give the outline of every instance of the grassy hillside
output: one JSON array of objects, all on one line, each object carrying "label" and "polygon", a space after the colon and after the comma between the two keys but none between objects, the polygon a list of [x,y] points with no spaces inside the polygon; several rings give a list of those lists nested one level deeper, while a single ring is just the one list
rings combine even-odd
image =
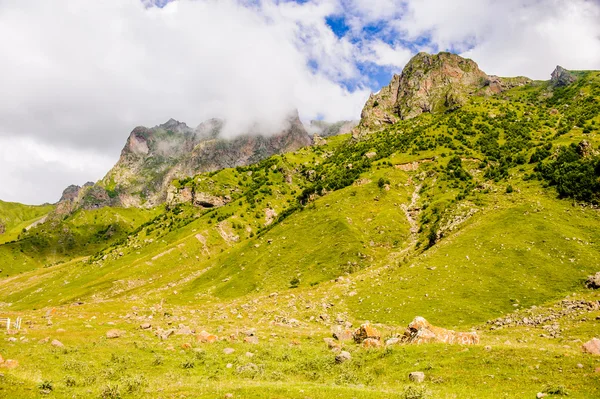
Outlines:
[{"label": "grassy hillside", "polygon": [[25,205],[18,203],[5,202],[0,200],[0,233],[0,244],[11,241],[16,240],[22,231],[41,219],[51,211],[54,209],[54,205],[47,205],[35,206]]},{"label": "grassy hillside", "polygon": [[[254,165],[210,173],[174,182],[174,200],[166,206],[149,211],[104,208],[45,223],[22,235],[18,242],[0,247],[7,266],[0,281],[0,312],[29,321],[28,333],[1,350],[4,357],[18,358],[22,364],[0,380],[0,396],[35,397],[50,384],[54,397],[224,397],[228,392],[237,397],[465,398],[534,397],[539,392],[581,398],[600,397],[599,359],[581,352],[581,343],[598,335],[599,293],[584,287],[585,277],[600,270],[600,186],[600,72],[581,72],[573,85],[553,90],[547,82],[537,82],[491,97],[474,97],[458,111],[435,115],[425,114],[355,141],[349,135],[327,138],[329,143],[270,158]],[[331,330],[345,323],[375,322],[386,338],[399,334],[417,314],[440,326],[465,331],[476,329],[481,337],[481,345],[401,345],[371,351],[347,342],[341,345],[352,354],[352,361],[338,364],[322,338],[331,337]],[[214,344],[201,344],[184,329],[212,332],[223,338]],[[407,373],[422,370],[428,375],[423,385],[409,384]],[[538,324],[511,323],[540,313],[553,315]],[[259,344],[244,343],[244,330],[256,329]],[[154,334],[169,328],[183,331],[163,341]],[[189,204],[189,199],[202,192],[206,208]],[[38,342],[45,337],[62,341],[65,349]],[[107,329],[125,330],[122,338],[106,339]],[[487,322],[502,316],[512,322],[498,325]],[[145,321],[153,326],[148,331],[138,328]],[[225,205],[208,208],[208,200]]]}]

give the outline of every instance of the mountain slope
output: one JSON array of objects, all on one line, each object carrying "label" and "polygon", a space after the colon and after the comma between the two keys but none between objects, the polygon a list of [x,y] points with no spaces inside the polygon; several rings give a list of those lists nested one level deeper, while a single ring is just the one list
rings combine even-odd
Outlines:
[{"label": "mountain slope", "polygon": [[17,203],[5,202],[0,200],[0,244],[17,239],[18,235],[25,229],[37,222],[54,209],[54,205],[30,206]]},{"label": "mountain slope", "polygon": [[[0,380],[0,392],[17,397],[36,397],[40,381],[52,381],[54,396],[147,397],[159,396],[238,397],[476,398],[535,397],[538,392],[560,393],[581,399],[600,396],[597,358],[582,352],[581,344],[597,335],[600,294],[584,285],[587,276],[600,270],[600,196],[600,71],[558,71],[549,82],[504,81],[501,92],[468,84],[459,108],[436,109],[379,126],[358,137],[349,135],[328,137],[326,143],[271,156],[258,162],[176,179],[168,188],[167,205],[146,211],[155,213],[122,230],[119,240],[107,241],[96,253],[61,264],[33,268],[14,265],[14,272],[0,280],[0,310],[11,317],[20,316],[32,321],[25,339],[7,343],[3,352],[22,363]],[[382,341],[402,335],[407,324],[418,314],[439,327],[478,332],[482,343],[471,346],[436,344],[365,348],[350,341],[323,342],[333,331],[370,320],[382,334]],[[424,73],[414,90],[427,81],[438,82],[424,99],[434,105],[449,86]],[[84,215],[141,210],[106,207],[95,211],[77,211]],[[453,58],[447,68],[433,62],[433,71],[473,65]],[[412,371],[424,371],[425,383],[413,385],[406,376]],[[202,330],[218,335],[218,342],[206,343],[200,340]],[[408,92],[403,97],[409,109],[422,95]],[[42,344],[44,337],[61,340],[65,349]],[[339,350],[349,351],[351,360],[335,361]],[[46,235],[41,224],[27,235]],[[107,333],[117,328],[123,335],[109,339]],[[408,88],[398,82],[398,93]],[[75,223],[68,215],[64,225]]]}]

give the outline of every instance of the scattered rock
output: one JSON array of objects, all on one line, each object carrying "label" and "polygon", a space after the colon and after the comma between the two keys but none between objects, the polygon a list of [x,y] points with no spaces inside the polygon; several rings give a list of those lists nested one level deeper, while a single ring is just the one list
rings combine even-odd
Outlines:
[{"label": "scattered rock", "polygon": [[189,343],[183,343],[181,346],[183,350],[191,349],[191,344]]},{"label": "scattered rock", "polygon": [[417,316],[409,325],[403,336],[403,341],[409,343],[414,343],[418,344],[423,343],[432,343],[437,342],[451,344],[479,344],[479,335],[475,332],[457,332],[432,325],[425,319],[423,317]]},{"label": "scattered rock", "polygon": [[600,339],[594,338],[589,341],[583,344],[582,348],[585,353],[588,353],[594,355],[600,355]]},{"label": "scattered rock", "polygon": [[55,331],[58,333],[62,333],[66,332],[66,330],[61,328],[60,328]]},{"label": "scattered rock", "polygon": [[225,394],[224,398],[226,399],[230,399],[234,397],[235,396],[231,393],[226,393],[228,394]]},{"label": "scattered rock", "polygon": [[424,382],[425,376],[426,375],[422,372],[417,372],[419,371],[415,372],[411,372],[409,375],[409,380],[413,382],[420,383]]},{"label": "scattered rock", "polygon": [[598,272],[594,275],[589,276],[587,280],[586,281],[586,287],[592,289],[599,289],[600,287],[600,272]]},{"label": "scattered rock", "polygon": [[347,361],[351,360],[351,355],[349,352],[345,351],[341,351],[340,353],[335,356],[335,359],[336,363],[343,363]]},{"label": "scattered rock", "polygon": [[9,337],[7,340],[10,342],[15,342],[18,340],[14,337]]},{"label": "scattered rock", "polygon": [[536,398],[539,399],[546,397],[548,395],[545,393],[539,392],[536,394]]},{"label": "scattered rock", "polygon": [[41,339],[37,342],[40,344],[44,344],[49,342],[50,338],[51,337],[48,337]]},{"label": "scattered rock", "polygon": [[56,340],[52,340],[51,344],[52,346],[60,348],[64,348],[64,344],[61,342],[55,339]]},{"label": "scattered rock", "polygon": [[580,363],[579,363],[575,366],[577,366],[577,368],[583,369],[584,367],[584,365]]},{"label": "scattered rock", "polygon": [[400,338],[394,337],[393,338],[389,338],[389,339],[385,341],[385,345],[388,346],[399,344],[401,342]]},{"label": "scattered rock", "polygon": [[108,339],[112,339],[119,338],[125,334],[125,332],[120,330],[114,329],[112,329],[106,332],[106,338]]},{"label": "scattered rock", "polygon": [[333,332],[333,337],[338,340],[341,341],[348,341],[353,340],[354,336],[354,333],[349,329],[338,326]]},{"label": "scattered rock", "polygon": [[151,324],[149,323],[144,323],[140,325],[140,329],[146,330],[151,328]]},{"label": "scattered rock", "polygon": [[257,336],[248,336],[244,338],[244,342],[246,343],[253,344],[258,344],[259,342],[259,340]]},{"label": "scattered rock", "polygon": [[232,348],[225,348],[223,351],[224,354],[229,355],[234,353],[236,351]]},{"label": "scattered rock", "polygon": [[382,344],[380,340],[379,339],[371,338],[366,338],[362,343],[363,347],[366,348],[378,348],[382,346]]},{"label": "scattered rock", "polygon": [[353,334],[353,338],[356,343],[360,344],[365,340],[370,338],[376,340],[381,340],[381,335],[378,330],[373,327],[370,323],[363,323]]},{"label": "scattered rock", "polygon": [[1,363],[0,362],[0,367],[2,368],[13,369],[17,367],[18,367],[19,363],[17,360],[13,359],[6,359],[6,360]]},{"label": "scattered rock", "polygon": [[250,358],[254,357],[254,353],[250,352],[246,352],[246,357]]},{"label": "scattered rock", "polygon": [[218,337],[205,331],[201,331],[196,337],[199,342],[206,343],[213,343],[217,341]]}]

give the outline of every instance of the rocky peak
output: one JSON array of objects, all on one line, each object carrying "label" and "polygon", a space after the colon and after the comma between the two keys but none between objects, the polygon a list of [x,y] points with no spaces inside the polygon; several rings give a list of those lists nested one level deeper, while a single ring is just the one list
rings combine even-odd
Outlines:
[{"label": "rocky peak", "polygon": [[165,130],[181,133],[188,131],[190,129],[185,123],[181,122],[178,121],[172,118],[171,118],[166,122],[158,126],[159,127]]},{"label": "rocky peak", "polygon": [[576,77],[569,71],[560,66],[557,66],[551,75],[551,82],[553,86],[557,87],[566,86],[572,83],[576,80]]},{"label": "rocky peak", "polygon": [[386,125],[395,123],[400,120],[413,118],[425,112],[436,113],[459,108],[466,102],[469,96],[476,94],[493,94],[515,86],[530,83],[528,78],[515,78],[509,79],[490,76],[483,72],[474,61],[446,52],[442,52],[434,55],[421,52],[414,56],[407,64],[400,75],[395,74],[392,78],[391,83],[379,92],[371,95],[362,111],[360,124],[354,131],[355,135],[378,130]]},{"label": "rocky peak", "polygon": [[225,121],[218,119],[211,119],[202,123],[195,129],[189,128],[186,124],[172,119],[165,123],[152,128],[136,127],[130,134],[118,162],[100,182],[81,191],[77,200],[79,208],[92,209],[105,206],[142,207],[150,207],[165,202],[169,188],[173,179],[194,176],[198,173],[251,164],[273,155],[293,151],[312,143],[296,111],[291,113],[281,131],[268,135],[260,131],[240,132],[232,138],[220,137]]},{"label": "rocky peak", "polygon": [[59,202],[72,201],[77,198],[78,195],[81,189],[81,187],[77,185],[70,185],[64,190],[60,199]]}]

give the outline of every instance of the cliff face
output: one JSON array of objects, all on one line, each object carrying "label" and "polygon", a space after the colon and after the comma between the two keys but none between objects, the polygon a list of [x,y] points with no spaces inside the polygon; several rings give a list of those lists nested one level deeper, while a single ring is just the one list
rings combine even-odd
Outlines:
[{"label": "cliff face", "polygon": [[484,95],[491,95],[519,85],[527,84],[531,81],[527,78],[500,78],[496,76],[489,76],[479,69],[478,65],[473,61],[454,54],[444,52],[434,55],[420,53],[413,57],[405,67],[400,75],[394,75],[390,84],[377,93],[371,95],[362,111],[360,124],[353,132],[359,136],[366,133],[379,130],[386,125],[395,123],[400,120],[413,118],[425,112],[436,113],[459,108],[466,102],[469,96],[477,94]]},{"label": "cliff face", "polygon": [[[200,173],[255,163],[272,155],[292,151],[311,144],[310,137],[304,128],[296,112],[289,117],[285,126],[279,133],[271,135],[251,134],[242,134],[230,139],[220,137],[225,123],[217,119],[211,119],[201,124],[194,130],[185,124],[172,119],[164,124],[152,128],[136,127],[129,136],[117,163],[100,182],[92,186],[79,190],[73,202],[85,209],[91,209],[107,206],[140,207],[152,207],[166,201],[169,187],[173,179],[189,177]],[[71,193],[71,188],[67,189]]]}]

